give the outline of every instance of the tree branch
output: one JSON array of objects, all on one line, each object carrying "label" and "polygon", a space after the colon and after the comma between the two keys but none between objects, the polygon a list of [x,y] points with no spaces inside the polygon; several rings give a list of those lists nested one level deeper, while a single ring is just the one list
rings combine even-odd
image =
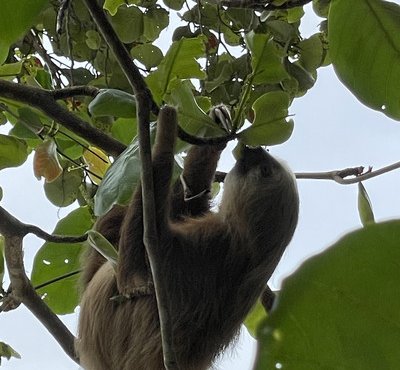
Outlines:
[{"label": "tree branch", "polygon": [[86,234],[78,236],[69,236],[53,235],[49,234],[38,227],[30,224],[23,223],[7,212],[4,208],[0,206],[0,234],[4,235],[9,234],[16,235],[22,238],[29,234],[33,234],[42,239],[49,242],[60,243],[77,243],[85,241],[87,238]]},{"label": "tree branch", "polygon": [[83,0],[88,10],[91,15],[104,39],[110,48],[132,88],[136,97],[140,93],[146,96],[150,103],[150,110],[157,116],[159,109],[152,96],[152,95],[145,82],[144,79],[139,70],[133,62],[131,56],[123,43],[121,42],[103,10],[98,4],[98,2],[90,0]]},{"label": "tree branch", "polygon": [[271,0],[262,1],[252,0],[223,0],[218,3],[222,6],[230,8],[249,8],[257,10],[271,11],[276,10],[285,10],[297,7],[302,6],[311,2],[313,0],[288,0],[282,4],[278,5],[271,3]]},{"label": "tree branch", "polygon": [[[370,166],[366,172],[364,172],[364,167],[353,167],[340,170],[336,170],[324,172],[309,172],[295,173],[296,179],[330,180],[338,183],[344,185],[355,184],[381,175],[395,170],[400,168],[400,161],[384,167],[373,172]],[[214,182],[224,182],[227,173],[219,171],[215,172]],[[350,176],[355,176],[349,179],[345,178]]]},{"label": "tree branch", "polygon": [[151,155],[150,132],[150,111],[158,115],[159,109],[152,96],[139,70],[133,62],[130,55],[125,46],[119,39],[107,18],[103,10],[96,1],[90,0],[83,0],[86,6],[97,25],[101,34],[109,46],[131,86],[135,96],[137,104],[138,130],[139,136],[139,146],[141,162],[141,173],[143,208],[144,243],[149,260],[156,292],[156,297],[160,322],[160,328],[165,367],[169,370],[177,369],[175,355],[172,349],[172,323],[168,320],[169,314],[168,309],[167,292],[164,290],[162,277],[157,272],[157,263],[153,257],[158,248],[158,238],[156,221],[152,160]]},{"label": "tree branch", "polygon": [[42,111],[48,116],[70,130],[111,155],[118,156],[126,147],[125,145],[92,126],[56,102],[55,95],[59,100],[61,96],[65,96],[73,91],[79,91],[93,94],[90,88],[75,88],[75,90],[67,89],[65,94],[60,90],[56,93],[52,91],[37,88],[29,86],[25,86],[0,79],[0,96],[9,99],[27,104],[36,108]]},{"label": "tree branch", "polygon": [[98,87],[82,85],[84,86],[77,86],[67,87],[62,89],[52,90],[47,92],[52,95],[53,99],[58,100],[62,99],[66,99],[78,96],[87,96],[96,97],[97,95],[100,91],[101,90],[97,88]]},{"label": "tree branch", "polygon": [[[400,162],[396,162],[396,163],[389,165],[375,171],[372,171],[372,167],[369,167],[365,173],[364,171],[364,167],[360,167],[348,168],[341,170],[337,170],[325,172],[311,173],[296,173],[296,179],[314,179],[331,180],[343,185],[355,184],[381,175],[392,171],[400,168]],[[349,176],[355,176],[349,179],[345,178]]]},{"label": "tree branch", "polygon": [[[16,307],[22,303],[35,315],[57,341],[72,360],[79,363],[79,359],[75,353],[74,344],[75,339],[73,335],[58,317],[53,313],[36,292],[26,274],[23,262],[23,257],[22,242],[25,235],[32,231],[36,232],[40,229],[22,223],[0,207],[0,233],[4,236],[5,242],[5,258],[12,288],[8,295],[3,299],[1,311],[7,311]],[[38,234],[49,235],[42,231]]]}]

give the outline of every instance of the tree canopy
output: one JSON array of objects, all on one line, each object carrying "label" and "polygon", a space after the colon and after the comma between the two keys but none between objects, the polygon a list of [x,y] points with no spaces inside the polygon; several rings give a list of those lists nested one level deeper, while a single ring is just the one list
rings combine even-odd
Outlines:
[{"label": "tree canopy", "polygon": [[[332,64],[339,79],[362,103],[394,120],[400,120],[400,5],[382,0],[264,0],[201,0],[190,2],[179,0],[62,0],[21,0],[2,4],[0,10],[0,125],[10,124],[9,134],[0,134],[0,170],[21,166],[32,154],[35,177],[42,179],[48,201],[60,208],[75,204],[76,209],[59,221],[52,235],[16,219],[0,206],[0,244],[6,259],[0,258],[1,278],[7,269],[11,285],[2,289],[2,311],[12,310],[22,302],[40,319],[69,355],[73,357],[73,337],[56,316],[73,312],[79,302],[78,286],[81,252],[88,247],[86,238],[96,219],[117,204],[127,204],[142,173],[139,136],[145,122],[152,139],[159,107],[163,104],[173,105],[178,111],[180,139],[176,149],[176,174],[180,173],[180,161],[190,143],[237,139],[250,146],[274,146],[289,140],[296,122],[288,113],[294,100],[305,95],[314,86],[320,68]],[[362,181],[400,167],[397,163],[380,171],[365,170],[359,167],[322,173],[296,174],[298,178],[328,178],[339,183],[359,183],[359,213],[364,227],[344,237],[325,252],[311,258],[285,281],[270,312],[257,304],[244,323],[259,343],[255,369],[396,369],[400,361],[399,350],[400,298],[397,294],[400,229],[400,220],[375,224],[371,203]],[[33,270],[28,278],[23,262],[23,238],[30,232],[46,240],[35,258]],[[233,126],[229,133],[216,126],[207,113],[211,107],[222,103],[231,109]],[[305,12],[304,5],[312,2],[312,10],[322,20],[317,31],[307,38],[302,35],[300,25]],[[91,232],[92,242],[111,258],[113,253],[99,235]],[[0,353],[2,357],[20,356],[14,349],[2,342]],[[215,182],[223,181],[222,173]]]}]

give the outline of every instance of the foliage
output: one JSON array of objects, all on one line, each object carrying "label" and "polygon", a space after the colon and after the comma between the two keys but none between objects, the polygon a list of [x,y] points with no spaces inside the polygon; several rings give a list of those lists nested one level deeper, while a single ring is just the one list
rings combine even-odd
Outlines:
[{"label": "foliage", "polygon": [[[47,285],[45,283],[58,278],[80,270],[80,259],[84,245],[81,243],[68,244],[70,243],[59,243],[45,242],[36,254],[33,268],[31,276],[32,284],[37,287],[37,292],[42,296],[44,300],[55,313],[60,314],[72,313],[79,301],[79,295],[77,283],[78,279],[78,274],[74,274],[51,284]],[[91,228],[93,224],[91,215],[89,211],[88,207],[80,207],[73,211],[57,223],[54,234],[61,235],[81,235]],[[43,283],[44,287],[38,288]]]},{"label": "foliage", "polygon": [[[138,66],[157,104],[172,104],[177,108],[180,126],[188,133],[201,137],[219,136],[227,134],[214,124],[205,112],[213,105],[222,103],[231,108],[234,134],[247,145],[277,145],[289,140],[295,124],[288,116],[292,102],[313,87],[318,75],[318,69],[332,63],[339,78],[362,103],[396,120],[400,120],[400,63],[400,5],[379,0],[313,0],[313,11],[323,19],[319,30],[309,37],[303,37],[299,28],[304,14],[303,6],[296,6],[296,0],[268,1],[264,4],[244,1],[237,7],[211,0],[188,3],[181,0],[105,0],[103,7],[112,26]],[[137,136],[137,103],[127,79],[91,17],[82,0],[71,1],[60,22],[56,20],[60,7],[57,1],[21,0],[2,4],[0,15],[0,126],[9,121],[11,128],[8,135],[0,135],[0,170],[22,165],[33,151],[35,175],[46,179],[44,189],[49,201],[61,208],[79,202],[79,207],[58,223],[54,233],[64,235],[82,235],[92,227],[92,217],[103,214],[115,204],[127,204],[140,177]],[[396,368],[398,333],[387,324],[397,324],[400,303],[394,295],[398,274],[395,268],[399,223],[375,224],[370,200],[364,187],[359,185],[359,212],[365,229],[348,236],[323,254],[312,259],[286,281],[270,316],[266,318],[260,306],[256,307],[246,321],[249,329],[260,341],[257,369],[275,369],[279,363],[285,368]],[[31,278],[48,305],[58,314],[73,312],[78,302],[77,281],[82,244],[59,244],[46,242],[36,256]],[[95,132],[122,143],[119,156],[104,149]],[[70,112],[79,124],[68,126],[61,119]],[[12,349],[2,346],[2,356],[16,356]],[[188,148],[181,141],[177,147],[177,156]],[[100,249],[112,254],[101,241]],[[12,86],[17,85],[23,88],[17,91]],[[94,130],[82,132],[81,127]]]},{"label": "foliage", "polygon": [[400,361],[397,345],[400,339],[400,314],[399,310],[400,298],[397,293],[398,279],[394,278],[398,272],[400,225],[399,220],[371,225],[346,236],[322,254],[312,257],[294,274],[285,281],[274,308],[268,320],[259,327],[259,338],[263,345],[259,347],[259,363],[256,369],[274,369],[278,363],[282,369],[294,370],[311,369],[396,369]]}]

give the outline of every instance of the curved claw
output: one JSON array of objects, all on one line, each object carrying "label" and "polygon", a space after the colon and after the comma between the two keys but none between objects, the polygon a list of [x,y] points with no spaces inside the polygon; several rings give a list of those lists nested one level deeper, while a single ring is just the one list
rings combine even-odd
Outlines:
[{"label": "curved claw", "polygon": [[214,122],[215,122],[227,132],[230,133],[232,130],[232,121],[229,109],[225,106],[225,105],[221,104],[212,108],[209,113],[210,118],[212,118]]}]

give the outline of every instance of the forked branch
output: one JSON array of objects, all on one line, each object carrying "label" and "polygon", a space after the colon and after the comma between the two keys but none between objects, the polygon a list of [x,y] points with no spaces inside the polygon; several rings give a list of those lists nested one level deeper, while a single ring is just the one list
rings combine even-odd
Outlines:
[{"label": "forked branch", "polygon": [[11,284],[11,288],[3,299],[0,311],[8,311],[17,307],[22,303],[34,314],[56,340],[71,359],[78,363],[80,363],[74,349],[74,336],[57,316],[50,309],[36,292],[25,272],[22,247],[23,243],[23,239],[28,233],[32,233],[49,241],[79,242],[87,238],[86,236],[76,237],[59,237],[52,236],[41,230],[35,226],[24,224],[0,207],[0,233],[4,236],[5,242],[5,258]]}]

